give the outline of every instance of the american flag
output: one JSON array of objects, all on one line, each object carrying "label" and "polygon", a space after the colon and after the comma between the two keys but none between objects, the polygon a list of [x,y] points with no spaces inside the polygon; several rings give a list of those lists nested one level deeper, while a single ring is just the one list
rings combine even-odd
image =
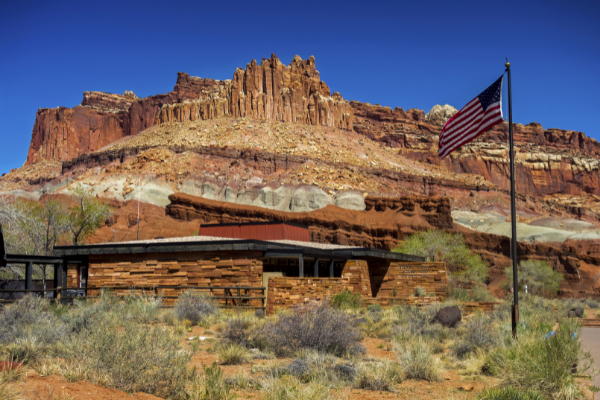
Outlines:
[{"label": "american flag", "polygon": [[439,136],[439,149],[438,153],[441,158],[445,157],[453,151],[476,138],[497,124],[503,121],[501,97],[503,76],[501,77],[465,106],[451,118],[446,123]]}]

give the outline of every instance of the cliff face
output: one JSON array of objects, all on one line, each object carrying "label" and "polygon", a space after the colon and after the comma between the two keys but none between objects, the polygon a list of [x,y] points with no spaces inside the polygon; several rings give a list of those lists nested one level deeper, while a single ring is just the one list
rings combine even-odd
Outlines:
[{"label": "cliff face", "polygon": [[307,61],[295,56],[289,66],[285,65],[274,55],[269,59],[264,59],[259,66],[254,59],[245,69],[237,68],[231,80],[222,81],[192,77],[179,71],[174,91],[141,99],[130,92],[120,95],[101,92],[85,92],[81,106],[72,108],[40,109],[37,114],[26,164],[31,164],[44,160],[65,161],[96,150],[120,138],[136,134],[157,124],[212,119],[224,115],[276,121],[297,122],[351,130],[353,126],[353,110],[337,91],[332,96],[329,87],[321,81],[312,55]]},{"label": "cliff face", "polygon": [[254,59],[245,69],[237,68],[231,81],[213,81],[209,84],[197,84],[197,98],[188,102],[163,106],[155,122],[157,124],[169,122],[180,122],[211,119],[223,115],[230,115],[234,117],[250,117],[254,119],[293,122],[349,129],[353,126],[353,112],[349,104],[336,91],[332,96],[328,86],[320,80],[319,72],[316,70],[314,56],[305,61],[296,55],[289,66],[285,65],[273,54],[270,59],[263,59],[259,66]]},{"label": "cliff face", "polygon": [[[387,146],[398,148],[399,153],[409,158],[436,165],[459,174],[464,173],[479,175],[503,189],[510,189],[508,143],[508,123],[498,124],[479,138],[442,160],[437,155],[438,147],[437,142],[439,133],[442,129],[441,120],[427,120],[413,110],[411,114],[399,108],[395,109],[351,101],[355,117],[354,130]],[[600,143],[580,132],[552,129],[544,129],[537,122],[526,125],[514,124],[516,164],[517,192],[537,196],[545,196],[557,193],[575,195],[591,194],[600,195]]]}]

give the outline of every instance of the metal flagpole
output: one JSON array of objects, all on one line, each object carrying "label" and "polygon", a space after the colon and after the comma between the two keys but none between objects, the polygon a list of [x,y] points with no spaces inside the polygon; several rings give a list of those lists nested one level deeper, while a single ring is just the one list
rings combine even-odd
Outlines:
[{"label": "metal flagpole", "polygon": [[518,307],[518,277],[517,242],[516,215],[515,182],[514,153],[513,131],[512,120],[512,109],[511,86],[511,76],[510,63],[506,62],[505,66],[508,74],[508,99],[509,121],[509,134],[510,156],[511,190],[511,226],[512,230],[511,245],[511,254],[513,265],[513,283],[514,299],[512,309],[512,331],[513,339],[517,339]]},{"label": "metal flagpole", "polygon": [[140,222],[139,215],[140,205],[141,187],[141,176],[139,179],[138,188],[139,192],[138,193],[138,207],[137,226],[137,240],[139,240],[139,220]]}]

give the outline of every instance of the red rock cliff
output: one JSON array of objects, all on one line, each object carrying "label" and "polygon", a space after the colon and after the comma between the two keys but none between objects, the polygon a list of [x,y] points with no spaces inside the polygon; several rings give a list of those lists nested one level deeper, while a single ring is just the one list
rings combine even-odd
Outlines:
[{"label": "red rock cliff", "polygon": [[353,129],[353,112],[348,102],[343,100],[339,93],[330,94],[330,88],[320,80],[313,56],[304,61],[297,55],[289,66],[285,65],[273,54],[270,59],[264,59],[259,66],[254,59],[245,70],[238,67],[231,80],[222,81],[205,78],[192,77],[185,73],[178,72],[177,82],[172,92],[140,99],[131,92],[120,95],[101,92],[85,92],[82,105],[72,108],[42,109],[38,110],[26,164],[31,164],[46,159],[65,161],[96,150],[120,138],[134,134],[160,123],[214,118],[224,115],[291,122],[296,122],[348,129]]}]

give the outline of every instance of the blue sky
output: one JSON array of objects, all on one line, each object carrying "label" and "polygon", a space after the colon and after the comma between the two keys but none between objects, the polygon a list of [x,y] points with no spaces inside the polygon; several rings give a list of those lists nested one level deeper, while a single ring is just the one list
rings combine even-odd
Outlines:
[{"label": "blue sky", "polygon": [[395,107],[429,109],[436,104],[451,104],[459,109],[502,74],[505,56],[513,66],[513,118],[516,123],[540,122],[543,126],[582,131],[600,141],[598,114],[600,107],[600,1],[426,1],[416,2],[314,1],[292,2],[263,0],[238,2],[160,1],[46,2],[0,1],[0,173],[21,166],[26,158],[37,108],[60,106],[73,107],[81,102],[85,89],[120,93],[131,89],[140,97],[172,91],[178,71],[216,79],[230,79],[236,67],[243,67],[253,58],[258,61],[274,52],[287,65],[296,53],[305,59],[314,54],[322,79],[345,98]]}]

